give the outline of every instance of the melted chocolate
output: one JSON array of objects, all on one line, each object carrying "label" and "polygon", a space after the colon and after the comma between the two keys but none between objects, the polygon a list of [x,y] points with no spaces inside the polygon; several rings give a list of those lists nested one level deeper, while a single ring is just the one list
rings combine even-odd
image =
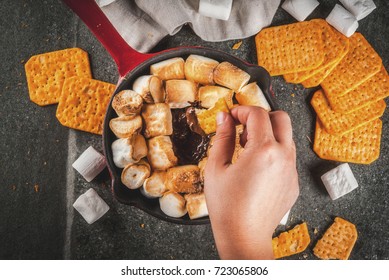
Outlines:
[{"label": "melted chocolate", "polygon": [[195,132],[196,131],[202,133],[197,129],[198,125],[196,125],[197,119],[194,114],[195,114],[193,106],[188,108],[178,109],[172,109],[173,125],[173,134],[171,138],[172,140],[174,153],[178,159],[178,164],[181,165],[193,164],[197,165],[200,160],[205,157],[210,139],[210,137],[205,135],[205,132],[201,135]]}]

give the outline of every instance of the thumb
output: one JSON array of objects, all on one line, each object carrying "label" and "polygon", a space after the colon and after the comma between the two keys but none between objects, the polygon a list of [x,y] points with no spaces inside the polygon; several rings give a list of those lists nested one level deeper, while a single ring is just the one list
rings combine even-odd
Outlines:
[{"label": "thumb", "polygon": [[230,114],[225,112],[219,112],[216,117],[217,127],[212,147],[211,147],[207,163],[212,166],[217,169],[221,168],[221,169],[225,168],[231,164],[232,157],[234,152],[235,144],[235,137],[236,133],[234,120]]}]

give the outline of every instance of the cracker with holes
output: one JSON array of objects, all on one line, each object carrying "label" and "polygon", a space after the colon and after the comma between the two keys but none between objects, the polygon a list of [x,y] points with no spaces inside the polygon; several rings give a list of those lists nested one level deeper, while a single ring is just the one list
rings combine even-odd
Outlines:
[{"label": "cracker with holes", "polygon": [[382,116],[384,112],[386,107],[386,103],[382,100],[365,106],[358,110],[351,113],[347,114],[338,113],[332,110],[322,90],[318,90],[314,95],[311,100],[311,104],[313,107],[326,131],[331,134],[340,136],[346,133],[358,128],[371,121],[377,119]]},{"label": "cracker with holes", "polygon": [[224,98],[220,98],[215,104],[214,106],[207,110],[196,110],[196,114],[198,119],[198,122],[203,131],[207,134],[210,134],[216,132],[216,126],[217,128],[216,120],[216,116],[218,112],[224,112],[229,113],[229,109],[227,104]]},{"label": "cracker with holes", "polygon": [[41,106],[58,103],[61,95],[63,85],[66,78],[75,76],[91,78],[92,77],[88,55],[86,52],[78,48],[71,48],[62,50],[32,56],[25,64],[25,69],[29,93],[30,100]]},{"label": "cracker with holes", "polygon": [[310,237],[307,225],[305,221],[304,223],[296,225],[294,228],[286,232],[281,233],[279,236],[272,239],[272,243],[274,256],[277,259],[289,256],[303,252],[307,248],[310,243]]},{"label": "cracker with holes", "polygon": [[378,159],[380,152],[380,147],[382,128],[382,120],[377,119],[341,136],[332,135],[325,131],[324,127],[318,119],[316,122],[316,128],[313,148],[315,152],[320,158],[329,160],[365,164],[369,164]]},{"label": "cracker with holes", "polygon": [[357,229],[354,224],[339,217],[336,217],[334,222],[326,231],[323,236],[316,244],[313,250],[313,252],[318,258],[327,260],[330,259],[346,260],[348,259],[358,237]]},{"label": "cracker with holes", "polygon": [[323,45],[322,32],[321,28],[315,22],[309,21],[267,28],[262,30],[255,36],[258,64],[266,69],[273,76],[310,70],[318,67],[323,63],[325,54]]},{"label": "cracker with holes", "polygon": [[371,78],[353,90],[342,96],[335,96],[328,100],[332,109],[335,111],[345,113],[353,112],[372,103],[376,102],[385,98],[389,96],[389,77],[388,73],[384,67],[382,66],[380,71]]},{"label": "cracker with holes", "polygon": [[318,67],[314,69],[306,71],[292,73],[284,75],[285,80],[289,83],[300,83],[305,80],[311,77],[334,64],[339,61],[345,56],[348,51],[349,45],[348,39],[336,30],[331,27],[325,20],[321,19],[315,19],[311,21],[314,22],[321,28],[324,44],[324,60],[322,64]]},{"label": "cracker with holes", "polygon": [[379,72],[382,66],[382,60],[372,47],[367,41],[361,33],[356,33],[350,37],[350,47],[349,52],[321,84],[324,91],[329,100],[333,99],[334,97],[343,95],[357,87]]},{"label": "cracker with holes", "polygon": [[97,134],[102,134],[102,130],[106,109],[109,103],[112,94],[115,88],[115,85],[97,80],[83,77],[72,77],[65,80],[56,113],[56,116],[62,125],[72,128]]}]

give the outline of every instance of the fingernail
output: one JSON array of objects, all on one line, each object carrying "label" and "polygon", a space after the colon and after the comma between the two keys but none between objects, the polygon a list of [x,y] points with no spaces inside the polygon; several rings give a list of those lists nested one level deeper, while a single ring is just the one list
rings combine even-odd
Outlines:
[{"label": "fingernail", "polygon": [[218,126],[224,123],[225,119],[227,115],[227,113],[223,112],[218,112],[216,116],[216,122]]}]

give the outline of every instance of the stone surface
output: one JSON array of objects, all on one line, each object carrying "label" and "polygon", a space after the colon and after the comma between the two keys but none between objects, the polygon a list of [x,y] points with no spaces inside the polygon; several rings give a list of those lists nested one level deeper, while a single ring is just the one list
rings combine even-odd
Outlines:
[{"label": "stone surface", "polygon": [[[71,47],[81,47],[89,53],[94,78],[115,84],[119,76],[113,60],[82,22],[60,1],[47,1],[17,0],[0,3],[0,44],[1,70],[0,89],[0,155],[0,259],[218,259],[210,225],[192,226],[176,225],[159,220],[136,208],[121,204],[112,196],[108,171],[104,171],[88,184],[71,166],[81,153],[91,145],[102,153],[101,137],[61,126],[55,117],[56,106],[40,107],[29,101],[23,63],[35,54]],[[345,196],[332,202],[320,180],[321,175],[335,167],[337,163],[320,159],[313,153],[311,140],[314,134],[315,114],[309,103],[315,89],[306,90],[302,86],[286,84],[282,77],[274,77],[273,86],[280,108],[288,112],[292,120],[297,151],[297,161],[301,194],[291,211],[287,225],[277,227],[276,234],[306,220],[313,241],[304,253],[289,257],[291,259],[317,259],[312,253],[312,247],[337,215],[356,224],[359,237],[349,259],[389,259],[389,240],[387,236],[389,205],[389,112],[383,114],[383,129],[380,159],[370,165],[350,165],[360,187]],[[219,49],[234,55],[250,63],[256,63],[254,38],[246,38],[238,50],[231,49],[239,40],[214,43],[201,41],[188,26],[173,37],[166,37],[153,51],[179,46],[197,45]],[[389,69],[389,28],[387,22],[388,1],[375,1],[377,8],[373,13],[360,21],[358,29],[382,57],[384,65]],[[89,226],[72,207],[74,200],[90,188],[94,188],[111,209],[100,220]],[[326,0],[306,19],[327,17],[337,2]],[[279,7],[272,25],[288,24],[296,21],[286,12]]]}]

